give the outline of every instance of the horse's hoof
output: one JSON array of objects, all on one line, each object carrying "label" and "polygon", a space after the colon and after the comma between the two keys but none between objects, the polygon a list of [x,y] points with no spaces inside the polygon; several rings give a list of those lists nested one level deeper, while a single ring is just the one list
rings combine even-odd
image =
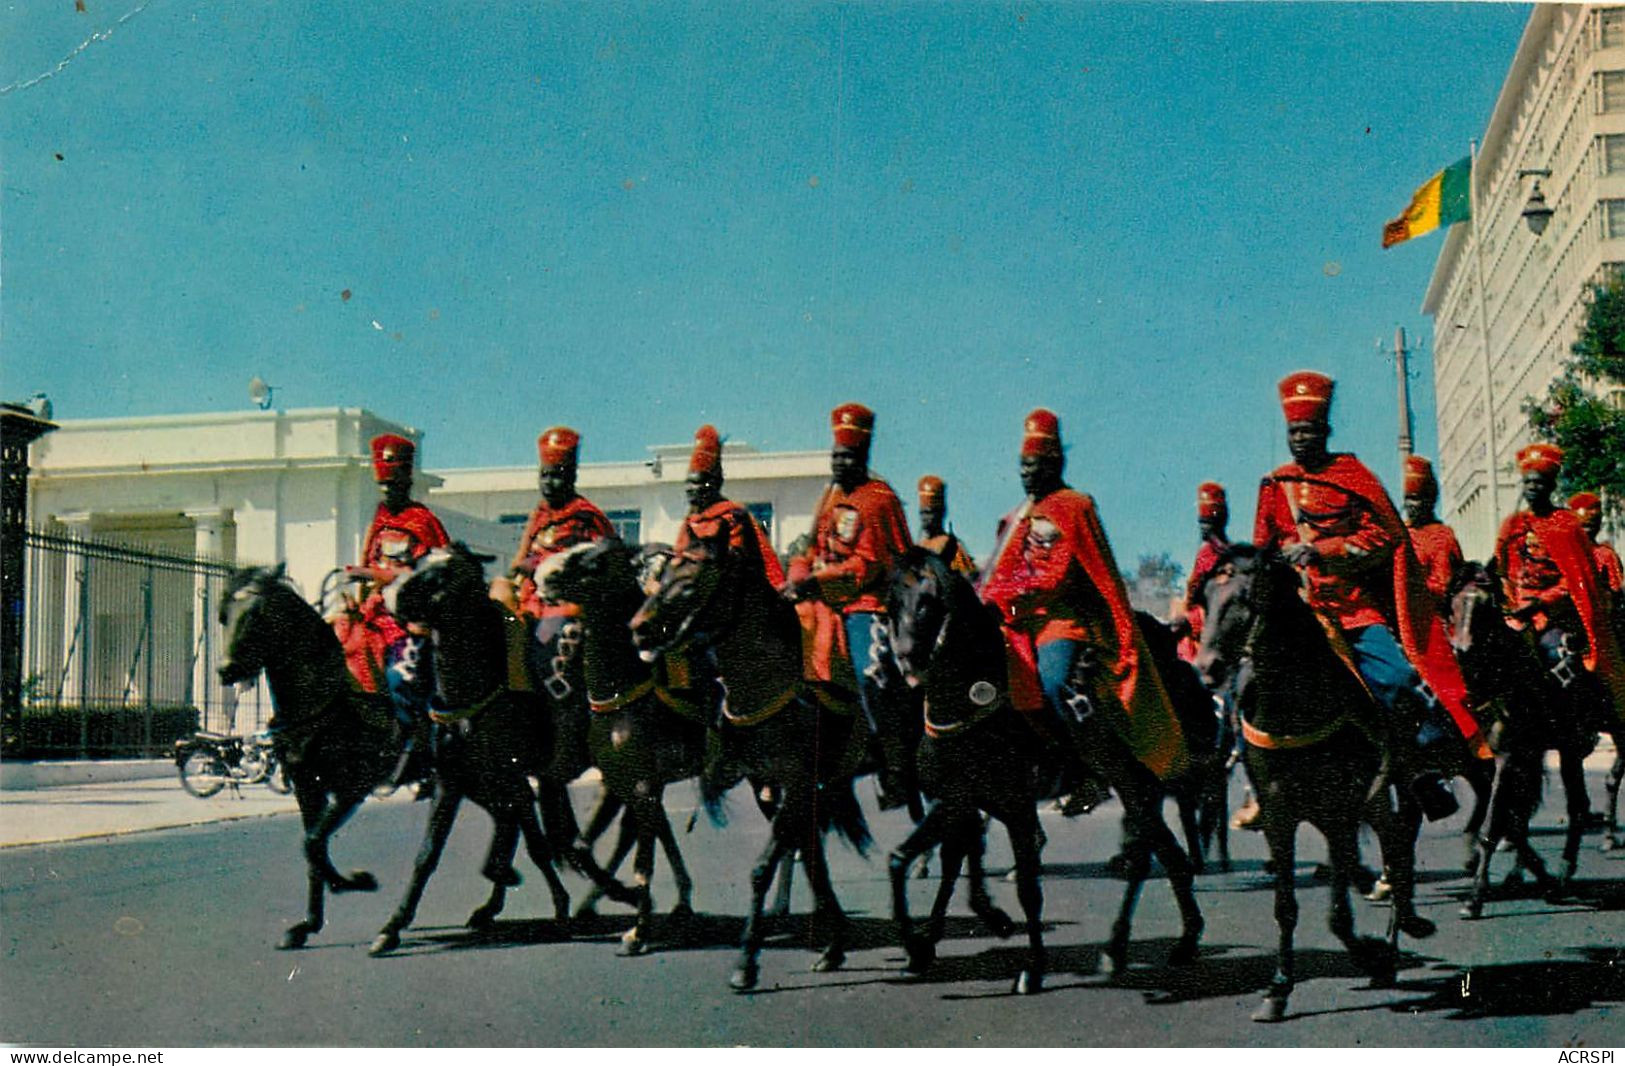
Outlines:
[{"label": "horse's hoof", "polygon": [[1611,852],[1625,847],[1625,843],[1611,834],[1605,833],[1602,840],[1599,845],[1599,850],[1603,852]]},{"label": "horse's hoof", "polygon": [[730,977],[729,984],[732,989],[737,992],[743,992],[752,990],[757,986],[759,979],[759,967],[754,963],[746,963],[738,966]]},{"label": "horse's hoof", "polygon": [[1501,880],[1501,888],[1515,888],[1524,884],[1525,880],[1524,874],[1518,869],[1513,869]]},{"label": "horse's hoof", "polygon": [[912,939],[904,945],[907,956],[907,962],[904,969],[906,973],[917,975],[925,973],[936,960],[936,949],[934,944],[926,939]]},{"label": "horse's hoof", "polygon": [[467,920],[465,924],[467,928],[477,931],[489,931],[494,925],[497,913],[496,909],[483,906],[474,911]]},{"label": "horse's hoof", "polygon": [[600,892],[594,891],[577,906],[575,913],[576,919],[583,919],[597,916],[596,903],[603,897]]},{"label": "horse's hoof", "polygon": [[1567,886],[1575,877],[1577,873],[1577,860],[1565,860],[1557,876],[1557,880],[1559,887]]},{"label": "horse's hoof", "polygon": [[1376,881],[1370,890],[1364,895],[1365,899],[1371,902],[1379,903],[1388,901],[1392,894],[1392,886],[1384,876]]},{"label": "horse's hoof", "polygon": [[309,935],[308,930],[301,926],[297,926],[286,931],[279,945],[280,950],[297,950],[304,947]]},{"label": "horse's hoof", "polygon": [[1195,963],[1199,955],[1199,943],[1195,937],[1182,938],[1171,951],[1167,963],[1171,967],[1189,966]]},{"label": "horse's hoof", "polygon": [[636,935],[635,929],[623,935],[618,953],[622,957],[637,957],[647,954],[650,950],[647,942]]},{"label": "horse's hoof", "polygon": [[397,932],[383,932],[378,935],[369,947],[368,952],[370,956],[376,957],[388,954],[400,946],[400,938]]},{"label": "horse's hoof", "polygon": [[356,870],[351,872],[338,883],[330,887],[334,893],[376,891],[379,886],[375,876],[366,870]]},{"label": "horse's hoof", "polygon": [[829,948],[815,962],[812,968],[813,972],[830,972],[838,970],[845,964],[845,951],[835,948]]},{"label": "horse's hoof", "polygon": [[1399,924],[1399,928],[1405,935],[1414,939],[1425,939],[1434,935],[1437,930],[1436,924],[1430,920],[1413,913],[1401,917]]},{"label": "horse's hoof", "polygon": [[1019,995],[1028,995],[1041,992],[1043,983],[1043,975],[1041,971],[1033,970],[1023,970],[1014,981],[1012,988],[1013,993]]},{"label": "horse's hoof", "polygon": [[516,868],[510,864],[506,865],[488,868],[482,871],[485,877],[495,885],[506,888],[518,887],[522,882],[522,877]]},{"label": "horse's hoof", "polygon": [[1278,1023],[1284,1019],[1287,1005],[1287,999],[1267,996],[1261,1005],[1251,1016],[1252,1021],[1260,1023]]},{"label": "horse's hoof", "polygon": [[1459,909],[1459,915],[1462,919],[1470,921],[1481,919],[1483,910],[1483,903],[1478,900],[1470,900]]},{"label": "horse's hoof", "polygon": [[678,921],[683,922],[691,921],[696,916],[691,904],[685,901],[680,901],[670,912],[669,917]]},{"label": "horse's hoof", "polygon": [[1109,947],[1102,952],[1100,959],[1100,972],[1111,978],[1116,978],[1124,975],[1127,971],[1126,948],[1117,948]]},{"label": "horse's hoof", "polygon": [[1013,868],[1005,874],[1003,879],[1006,883],[1013,884],[1018,881],[1017,871]]},{"label": "horse's hoof", "polygon": [[983,922],[998,939],[1007,939],[1016,931],[1016,924],[1006,912],[995,906],[991,906],[982,916]]}]

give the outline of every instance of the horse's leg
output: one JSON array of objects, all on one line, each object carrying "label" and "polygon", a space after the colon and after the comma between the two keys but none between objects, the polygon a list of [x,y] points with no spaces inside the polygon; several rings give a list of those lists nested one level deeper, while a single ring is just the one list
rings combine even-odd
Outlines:
[{"label": "horse's leg", "polygon": [[671,912],[674,917],[687,918],[693,915],[692,899],[693,882],[681,853],[673,828],[662,804],[657,803],[655,809],[657,816],[655,828],[658,841],[671,867],[678,892],[678,901]]},{"label": "horse's leg", "polygon": [[305,849],[307,860],[319,873],[330,891],[336,893],[377,890],[378,884],[373,875],[365,870],[353,870],[347,874],[340,874],[330,861],[329,844],[331,838],[348,820],[370,793],[370,786],[336,793],[330,802],[324,805],[305,838]]},{"label": "horse's leg", "polygon": [[[1194,873],[1191,863],[1162,818],[1160,796],[1152,783],[1149,794],[1139,800],[1142,834],[1166,873],[1181,916],[1182,929],[1180,937],[1171,951],[1168,961],[1169,965],[1187,965],[1196,958],[1204,923],[1194,891]],[[1134,871],[1142,882],[1148,874],[1150,853],[1142,849],[1142,858]],[[1128,932],[1124,929],[1125,949]]]},{"label": "horse's leg", "polygon": [[1521,752],[1496,756],[1485,818],[1476,839],[1476,863],[1472,872],[1472,885],[1470,897],[1460,910],[1461,917],[1470,921],[1481,917],[1488,890],[1488,883],[1492,859],[1499,842],[1507,833],[1512,805],[1522,802],[1516,787],[1519,777],[1518,761],[1523,757]]},{"label": "horse's leg", "polygon": [[[622,863],[635,846],[636,838],[634,820],[628,815],[622,817],[619,824],[614,848],[604,870],[609,877],[615,877]],[[576,917],[582,917],[596,913],[596,904],[605,896],[604,890],[594,884],[577,909]],[[593,820],[598,819],[596,810]]]},{"label": "horse's leg", "polygon": [[813,893],[815,904],[815,914],[823,914],[830,925],[830,938],[828,946],[815,962],[813,968],[815,972],[825,972],[838,969],[844,964],[848,921],[835,893],[827,862],[823,834],[818,830],[812,811],[808,810],[805,817],[804,841],[801,851],[809,886]]},{"label": "horse's leg", "polygon": [[[994,935],[1003,940],[1015,932],[1015,924],[1007,913],[996,905],[987,891],[984,863],[986,834],[990,818],[976,818],[972,836],[967,841],[967,877],[969,881],[969,903],[972,911]],[[1032,842],[1035,850],[1039,847],[1036,831],[1036,811],[1029,798],[1025,798],[1025,805],[1033,814],[1032,822],[1035,834]]]},{"label": "horse's leg", "polygon": [[1283,1019],[1294,984],[1293,938],[1298,916],[1298,905],[1295,898],[1295,820],[1285,817],[1283,812],[1274,809],[1284,801],[1271,797],[1267,798],[1260,789],[1260,801],[1264,808],[1264,832],[1271,861],[1274,865],[1275,891],[1275,916],[1278,928],[1278,956],[1277,969],[1265,994],[1264,1001],[1252,1017],[1254,1022],[1274,1023]]},{"label": "horse's leg", "polygon": [[484,877],[498,887],[514,887],[521,882],[513,863],[519,841],[519,827],[517,818],[496,819],[493,835],[481,872]]},{"label": "horse's leg", "polygon": [[923,818],[888,857],[888,869],[891,887],[894,919],[898,925],[900,941],[908,957],[905,971],[912,973],[923,973],[935,959],[935,943],[916,934],[909,909],[907,896],[909,867],[919,856],[926,853],[941,840],[948,820],[942,803],[933,801],[925,810]]},{"label": "horse's leg", "polygon": [[[324,905],[326,882],[323,872],[316,863],[310,861],[307,842],[307,913],[305,918],[285,931],[280,947],[288,950],[302,948],[309,936],[321,930],[324,924]],[[305,842],[308,841],[327,804],[326,794],[302,787],[296,793],[296,800],[299,806]]]},{"label": "horse's leg", "polygon": [[1480,859],[1478,846],[1481,833],[1486,819],[1493,790],[1496,772],[1494,763],[1488,760],[1472,759],[1461,775],[1468,781],[1474,795],[1474,802],[1468,819],[1462,831],[1465,850],[1464,871],[1473,876]]},{"label": "horse's leg", "polygon": [[792,847],[785,837],[788,827],[780,824],[784,814],[782,805],[774,817],[769,839],[751,872],[751,901],[742,935],[740,959],[730,979],[730,986],[736,991],[748,991],[755,987],[759,979],[759,955],[762,937],[761,922],[764,900],[775,871],[781,859]]},{"label": "horse's leg", "polygon": [[774,901],[767,913],[776,917],[787,915],[791,912],[794,875],[796,864],[796,853],[792,850],[785,853],[779,864],[776,877],[777,890]]},{"label": "horse's leg", "polygon": [[1332,868],[1330,893],[1329,929],[1345,946],[1355,961],[1372,979],[1373,985],[1385,987],[1392,983],[1397,963],[1398,905],[1391,911],[1387,942],[1357,936],[1349,892],[1350,882],[1360,863],[1358,840],[1359,821],[1337,815],[1338,820],[1325,831]]},{"label": "horse's leg", "polygon": [[1201,798],[1198,787],[1191,784],[1181,785],[1175,793],[1177,811],[1186,842],[1186,851],[1194,874],[1202,874],[1205,869],[1204,849],[1198,821]]},{"label": "horse's leg", "polygon": [[376,956],[388,953],[400,945],[400,931],[411,923],[429,879],[437,866],[463,798],[460,792],[448,787],[443,775],[436,789],[424,838],[414,864],[412,879],[402,902],[369,947],[369,954]]},{"label": "horse's leg", "polygon": [[940,876],[927,923],[925,938],[932,944],[939,944],[945,934],[946,913],[965,862],[969,848],[968,832],[980,833],[980,825],[972,814],[969,820],[975,829],[967,828],[965,812],[959,810],[950,816],[946,833],[939,847]]},{"label": "horse's leg", "polygon": [[554,906],[556,922],[568,923],[570,912],[570,903],[567,891],[554,867],[555,853],[532,806],[526,802],[519,809],[517,823],[523,835],[528,855],[541,871],[547,883]]},{"label": "horse's leg", "polygon": [[656,842],[655,820],[657,816],[664,818],[664,811],[660,807],[659,792],[655,791],[654,795],[643,795],[628,804],[625,817],[632,820],[635,828],[637,845],[634,860],[634,885],[638,900],[634,925],[622,935],[620,953],[627,956],[641,955],[648,951],[649,928],[652,910],[652,884]]},{"label": "horse's leg", "polygon": [[1102,951],[1101,967],[1108,976],[1119,977],[1127,970],[1127,951],[1131,932],[1133,915],[1143,886],[1150,870],[1151,852],[1142,844],[1126,849],[1121,853],[1126,862],[1126,881],[1118,914],[1113,924],[1109,939]]},{"label": "horse's leg", "polygon": [[1621,748],[1621,733],[1616,731],[1611,733],[1616,750],[1616,755],[1605,780],[1605,836],[1600,846],[1602,851],[1611,851],[1625,846],[1625,840],[1618,836],[1618,803],[1622,779],[1625,779],[1625,749]]},{"label": "horse's leg", "polygon": [[1565,793],[1567,824],[1559,880],[1565,883],[1571,880],[1577,871],[1578,856],[1590,806],[1584,774],[1583,759],[1579,752],[1565,745],[1565,750],[1559,750],[1559,770]]},{"label": "horse's leg", "polygon": [[1047,954],[1042,941],[1042,892],[1040,882],[1040,836],[1036,809],[1030,801],[1017,794],[1010,803],[1002,804],[995,814],[1006,827],[1013,855],[1018,899],[1022,908],[1028,940],[1028,956],[1026,965],[1013,982],[1012,991],[1022,995],[1040,992],[1047,970]]},{"label": "horse's leg", "polygon": [[1419,939],[1432,936],[1436,931],[1435,923],[1417,914],[1414,907],[1415,875],[1415,849],[1423,818],[1420,806],[1407,788],[1394,789],[1398,800],[1390,812],[1384,794],[1379,794],[1368,809],[1370,823],[1377,832],[1386,879],[1389,884],[1392,907],[1390,937],[1396,948],[1398,931]]}]

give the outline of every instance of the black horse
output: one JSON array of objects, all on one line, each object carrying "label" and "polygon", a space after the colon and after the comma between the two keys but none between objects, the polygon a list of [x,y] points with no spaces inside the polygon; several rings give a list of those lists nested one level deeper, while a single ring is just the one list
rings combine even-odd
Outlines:
[{"label": "black horse", "polygon": [[1563,852],[1562,881],[1574,876],[1588,806],[1582,764],[1592,742],[1587,723],[1576,719],[1574,703],[1543,666],[1527,635],[1508,628],[1501,600],[1500,583],[1486,567],[1471,561],[1458,570],[1451,584],[1452,643],[1476,709],[1492,721],[1488,737],[1495,754],[1495,770],[1486,817],[1478,838],[1472,895],[1462,910],[1463,918],[1480,918],[1488,889],[1490,860],[1502,839],[1511,841],[1521,865],[1534,875],[1544,892],[1556,891],[1557,885],[1527,839],[1528,820],[1540,802],[1545,750],[1557,748],[1567,801],[1568,823]]},{"label": "black horse", "polygon": [[403,743],[386,695],[364,693],[350,676],[339,641],[330,626],[286,581],[282,564],[272,568],[250,568],[236,572],[228,584],[218,617],[227,634],[224,660],[218,671],[222,684],[231,685],[251,681],[264,671],[276,711],[269,725],[276,754],[292,784],[303,823],[308,885],[307,916],[284,932],[282,948],[299,948],[324,925],[324,892],[376,891],[378,881],[366,870],[340,874],[329,858],[329,840],[374,789],[394,771]]},{"label": "black horse", "polygon": [[574,547],[550,557],[536,572],[537,588],[548,601],[575,605],[583,632],[580,655],[590,720],[586,740],[592,761],[600,769],[605,790],[630,818],[635,832],[636,924],[622,937],[623,952],[634,955],[648,950],[656,840],[665,848],[679,892],[674,917],[692,917],[692,883],[662,802],[666,784],[698,776],[705,755],[704,717],[711,709],[691,706],[657,686],[655,677],[634,646],[629,624],[644,598],[632,550],[618,540],[608,539]]},{"label": "black horse", "polygon": [[[1396,813],[1388,804],[1389,759],[1373,734],[1380,713],[1357,677],[1338,656],[1301,595],[1299,574],[1277,553],[1238,543],[1228,549],[1206,584],[1206,623],[1196,664],[1210,686],[1221,683],[1248,659],[1251,671],[1237,696],[1247,741],[1246,762],[1261,804],[1260,820],[1274,866],[1276,918],[1279,930],[1278,967],[1254,1021],[1281,1021],[1294,985],[1293,937],[1298,914],[1295,892],[1295,837],[1299,824],[1309,822],[1326,837],[1332,865],[1330,927],[1376,984],[1392,983],[1398,966],[1398,933],[1425,938],[1435,927],[1414,913],[1414,846],[1420,815]],[[1386,941],[1357,937],[1348,891],[1359,865],[1357,834],[1363,820],[1376,829],[1392,889],[1392,906]]]},{"label": "black horse", "polygon": [[702,796],[713,817],[718,817],[723,793],[738,781],[736,773],[719,773],[721,766],[735,767],[759,786],[770,786],[778,797],[769,840],[751,873],[751,903],[742,938],[741,956],[729,983],[737,992],[753,989],[759,981],[764,900],[782,859],[799,850],[815,902],[815,916],[827,919],[831,941],[813,967],[817,972],[838,969],[845,961],[848,924],[833,889],[824,848],[824,832],[833,828],[861,852],[871,842],[866,822],[851,786],[867,740],[864,729],[809,695],[802,682],[801,630],[793,609],[771,586],[760,568],[736,557],[722,541],[701,541],[665,567],[654,590],[632,620],[633,637],[647,662],[667,652],[712,656],[727,694],[721,731],[724,759],[714,760],[702,778]]},{"label": "black horse", "polygon": [[[1006,663],[997,618],[982,605],[970,583],[934,552],[914,547],[900,562],[890,585],[887,607],[890,648],[903,680],[924,694],[923,735],[915,755],[918,781],[929,802],[922,819],[889,857],[894,913],[911,972],[923,972],[934,959],[943,930],[946,907],[964,859],[981,855],[984,826],[980,812],[985,811],[1005,824],[1014,856],[1017,892],[1024,914],[1029,944],[1026,960],[1012,987],[1020,995],[1039,991],[1047,968],[1042,933],[1038,816],[1033,781],[1041,756],[1037,736],[1009,703]],[[925,934],[917,933],[908,908],[907,885],[909,865],[937,845],[941,845],[941,881]],[[1010,917],[991,903],[977,868],[972,868],[971,907],[998,936],[1008,936],[1013,927]]]},{"label": "black horse", "polygon": [[515,691],[511,686],[506,613],[487,593],[482,564],[491,560],[457,544],[421,558],[413,573],[395,586],[394,613],[404,624],[429,628],[439,691],[434,700],[436,788],[423,843],[415,860],[411,884],[397,909],[374,940],[370,953],[381,955],[399,947],[401,931],[410,924],[466,796],[490,814],[497,828],[484,873],[494,886],[490,899],[469,920],[471,927],[489,926],[501,909],[507,888],[519,882],[510,862],[521,835],[531,857],[547,881],[558,922],[569,920],[569,898],[552,865],[557,852],[617,900],[631,902],[632,895],[597,868],[588,857],[569,849],[574,827],[556,829],[554,842],[549,840],[537,815],[537,796],[528,780],[532,774],[545,779],[553,750],[546,718],[534,693]]}]

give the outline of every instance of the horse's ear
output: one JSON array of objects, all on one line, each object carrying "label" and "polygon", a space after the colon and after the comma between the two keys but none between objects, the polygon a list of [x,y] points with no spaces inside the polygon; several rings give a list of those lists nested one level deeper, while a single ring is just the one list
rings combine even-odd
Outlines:
[{"label": "horse's ear", "polygon": [[268,576],[273,581],[282,581],[286,576],[286,561],[279,561],[274,568],[271,569]]}]

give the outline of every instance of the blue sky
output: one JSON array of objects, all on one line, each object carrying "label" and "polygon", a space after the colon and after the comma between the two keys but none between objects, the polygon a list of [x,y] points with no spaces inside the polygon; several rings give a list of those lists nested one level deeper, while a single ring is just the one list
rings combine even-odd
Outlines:
[{"label": "blue sky", "polygon": [[[686,441],[701,421],[764,449],[826,448],[828,408],[855,399],[879,412],[873,462],[914,509],[913,481],[931,471],[949,480],[951,520],[975,550],[989,550],[995,519],[1021,496],[1015,473],[1022,415],[1038,404],[1061,413],[1073,486],[1094,494],[1125,570],[1141,552],[1194,553],[1194,485],[1211,477],[1231,487],[1235,534],[1248,533],[1257,478],[1286,457],[1274,381],[1294,368],[1319,367],[1340,379],[1334,445],[1362,455],[1391,486],[1397,477],[1394,369],[1375,341],[1432,333],[1419,308],[1441,235],[1381,251],[1380,230],[1426,178],[1463,155],[1486,123],[1530,8],[1506,4],[742,4],[215,3],[186,0],[19,0],[0,11],[0,87],[29,83],[109,26],[52,77],[0,94],[0,397],[49,392],[59,418],[245,409],[248,378],[263,374],[283,407],[358,405],[423,429],[429,467],[532,463],[537,432],[560,421],[584,432],[584,461],[642,458],[646,444]],[[1424,350],[1415,384],[1419,450],[1433,451],[1431,365]]]}]

